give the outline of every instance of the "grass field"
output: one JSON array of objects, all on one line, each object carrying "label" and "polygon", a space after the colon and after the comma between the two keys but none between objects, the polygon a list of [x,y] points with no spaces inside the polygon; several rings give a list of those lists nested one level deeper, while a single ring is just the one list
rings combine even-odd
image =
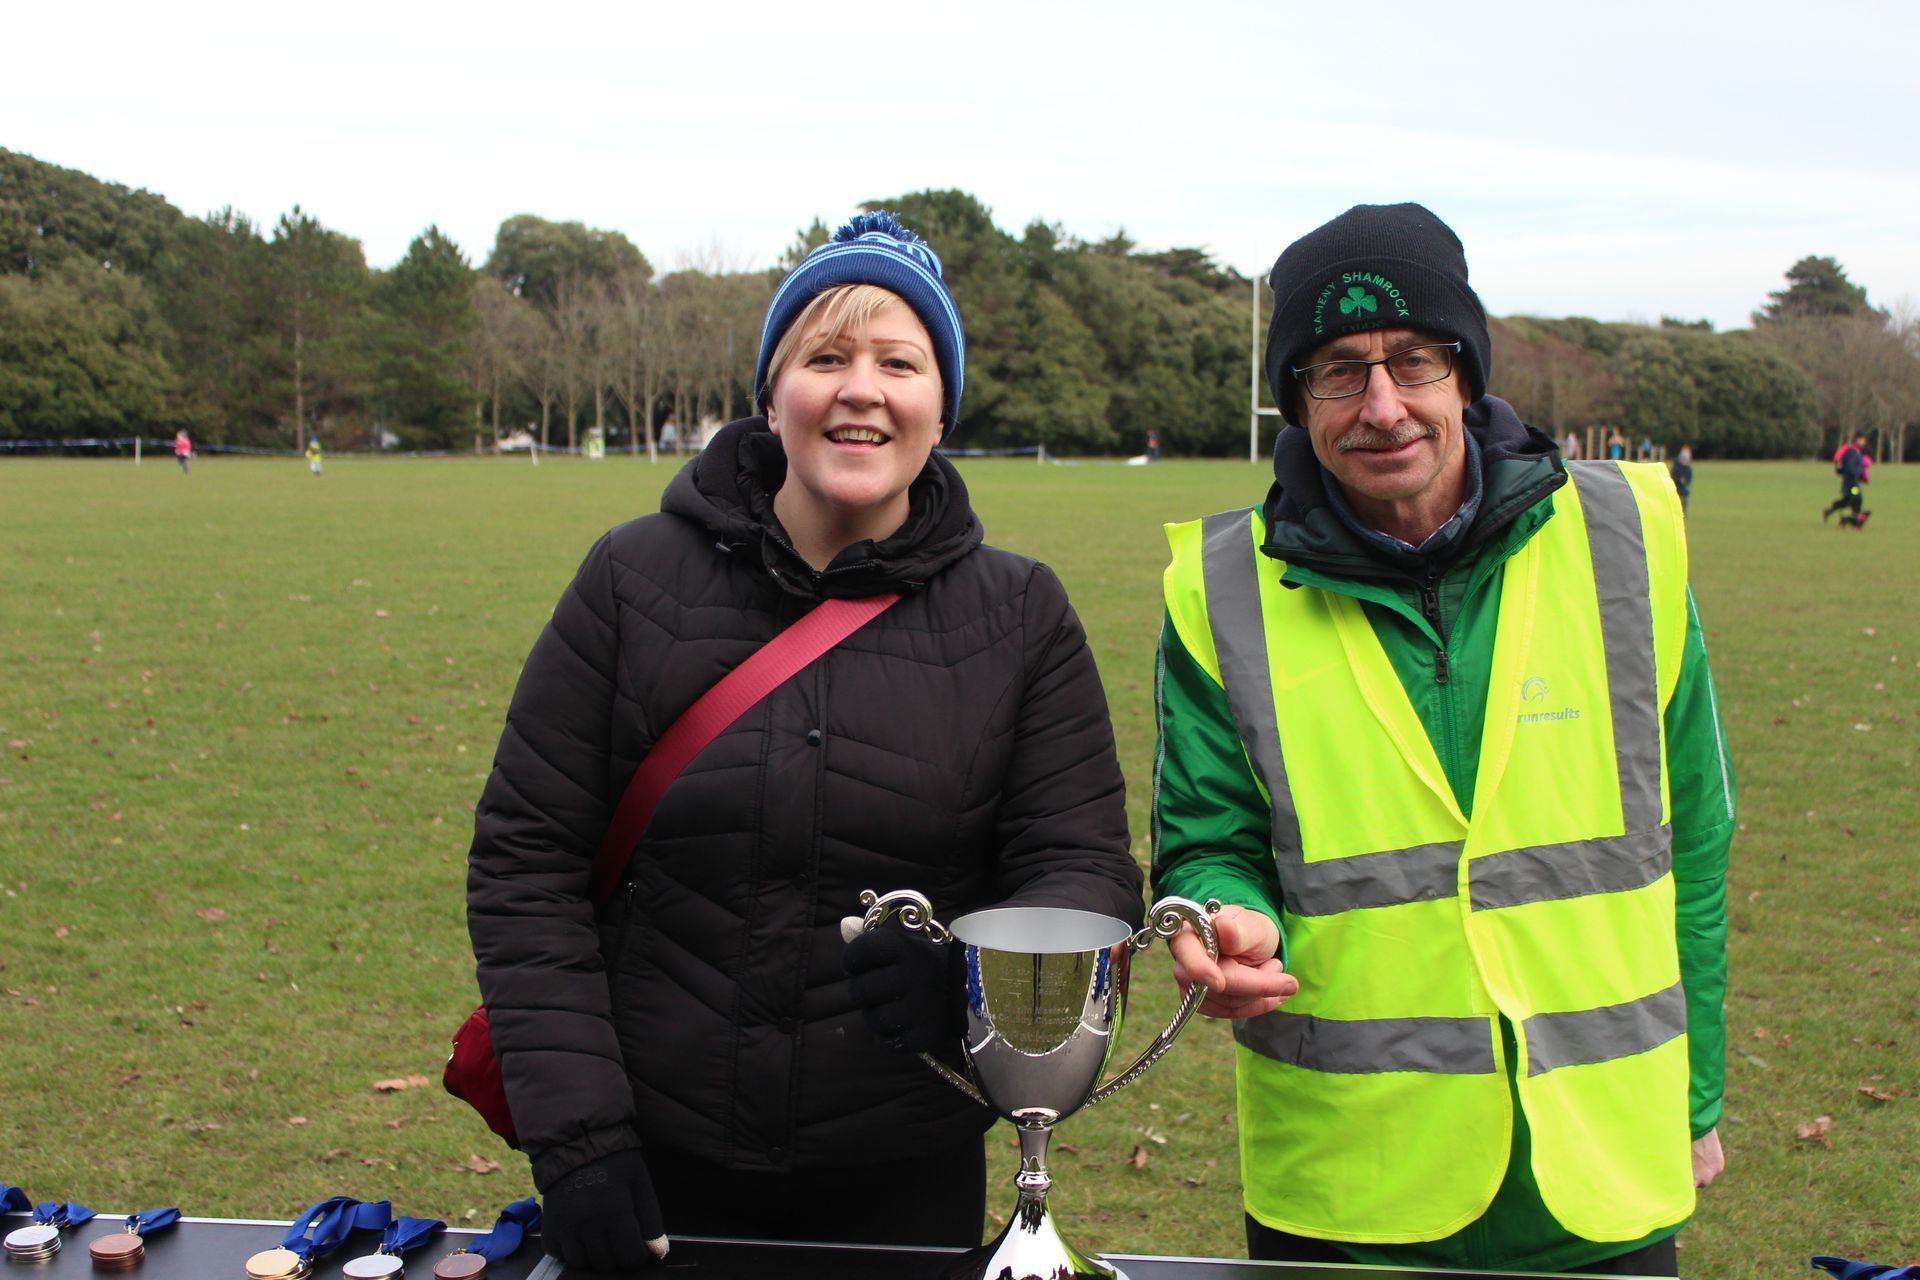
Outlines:
[{"label": "grass field", "polygon": [[[180,1203],[189,1214],[284,1218],[335,1192],[394,1200],[396,1211],[482,1225],[530,1187],[526,1165],[437,1087],[448,1034],[475,999],[462,910],[469,822],[520,661],[591,539],[608,526],[653,508],[670,465],[333,460],[319,481],[295,461],[203,461],[184,479],[168,461],[0,463],[0,1067],[0,1179],[111,1211]],[[1915,752],[1920,718],[1920,481],[1890,465],[1875,474],[1873,526],[1859,535],[1819,523],[1834,477],[1820,464],[1700,464],[1693,495],[1693,573],[1739,778],[1742,831],[1733,851],[1727,1171],[1683,1237],[1683,1270],[1698,1278],[1798,1275],[1817,1251],[1903,1262],[1920,1255],[1920,949]],[[1234,463],[1168,463],[1152,468],[965,463],[991,541],[1052,562],[1085,618],[1110,692],[1143,862],[1162,522],[1249,503],[1265,490],[1265,470]],[[1084,1248],[1233,1256],[1242,1252],[1227,1028],[1199,1023],[1142,1083],[1065,1125],[1054,1143],[1055,1211]],[[1171,1006],[1167,958],[1157,950],[1137,965],[1128,1047],[1142,1046]],[[1012,1202],[1005,1132],[996,1135],[996,1210]],[[373,1086],[413,1072],[434,1083],[385,1093]]]}]

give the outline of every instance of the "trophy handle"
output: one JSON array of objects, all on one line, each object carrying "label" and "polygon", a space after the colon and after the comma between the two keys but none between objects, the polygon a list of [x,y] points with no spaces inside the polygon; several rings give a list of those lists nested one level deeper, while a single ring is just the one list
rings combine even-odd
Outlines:
[{"label": "trophy handle", "polygon": [[[939,945],[951,943],[952,936],[948,929],[934,918],[931,904],[925,896],[913,890],[897,890],[881,895],[871,890],[863,890],[859,898],[863,909],[862,932],[869,932],[881,927],[890,916],[897,915],[903,928],[910,932],[920,933]],[[918,1054],[921,1060],[943,1079],[974,1101],[984,1106],[991,1106],[973,1082],[931,1054],[923,1051]]]},{"label": "trophy handle", "polygon": [[933,909],[927,897],[913,890],[903,889],[880,895],[871,890],[863,890],[859,898],[864,911],[862,919],[862,932],[870,932],[878,928],[892,915],[898,915],[903,928],[910,932],[921,933],[936,943],[945,945],[952,940],[948,929],[933,917]]},{"label": "trophy handle", "polygon": [[[1211,958],[1218,959],[1220,946],[1210,918],[1221,910],[1222,903],[1210,898],[1203,906],[1188,899],[1170,896],[1157,901],[1150,908],[1145,926],[1128,939],[1127,946],[1136,952],[1146,949],[1156,936],[1171,940],[1184,924],[1191,923],[1203,941]],[[1174,1040],[1209,992],[1204,984],[1195,983],[1188,988],[1169,1023],[1131,1065],[1089,1095],[1085,1106],[1091,1106],[1106,1099],[1139,1077],[1168,1051]]]}]

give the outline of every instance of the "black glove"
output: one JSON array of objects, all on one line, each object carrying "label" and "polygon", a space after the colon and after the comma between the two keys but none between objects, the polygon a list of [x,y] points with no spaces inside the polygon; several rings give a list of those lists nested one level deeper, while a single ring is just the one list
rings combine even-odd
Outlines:
[{"label": "black glove", "polygon": [[546,1251],[570,1266],[598,1272],[630,1272],[655,1263],[667,1253],[662,1215],[646,1163],[638,1150],[628,1150],[601,1157],[569,1172],[543,1194],[541,1234]]},{"label": "black glove", "polygon": [[847,943],[843,953],[843,968],[851,977],[851,994],[873,1034],[897,1049],[923,1051],[959,1037],[963,1033],[958,985],[952,968],[959,948],[943,946],[890,929],[879,929],[861,934]]}]

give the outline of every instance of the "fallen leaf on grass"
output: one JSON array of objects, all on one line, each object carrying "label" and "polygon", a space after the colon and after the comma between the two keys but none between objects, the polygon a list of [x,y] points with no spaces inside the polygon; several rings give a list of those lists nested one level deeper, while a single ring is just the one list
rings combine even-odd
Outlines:
[{"label": "fallen leaf on grass", "polygon": [[227,918],[227,913],[222,909],[215,907],[210,907],[195,913],[198,918],[206,922],[217,922]]},{"label": "fallen leaf on grass", "polygon": [[385,1122],[386,1127],[397,1132],[402,1129],[405,1123],[405,1118],[394,1118]]},{"label": "fallen leaf on grass", "polygon": [[293,1116],[288,1118],[286,1123],[291,1127],[303,1127],[310,1124],[309,1118],[302,1116]]},{"label": "fallen leaf on grass", "polygon": [[1857,1087],[1857,1092],[1874,1101],[1883,1103],[1892,1101],[1892,1094],[1872,1086],[1863,1084]]},{"label": "fallen leaf on grass", "polygon": [[63,925],[56,928],[53,935],[57,939],[64,939],[68,937],[71,931],[68,926]]},{"label": "fallen leaf on grass", "polygon": [[1832,1150],[1833,1145],[1829,1132],[1832,1122],[1832,1117],[1823,1115],[1812,1121],[1799,1124],[1796,1128],[1796,1136],[1799,1140],[1815,1143]]},{"label": "fallen leaf on grass", "polygon": [[1755,1027],[1754,1036],[1755,1039],[1763,1040],[1768,1039],[1771,1035],[1770,1029],[1764,1026]]},{"label": "fallen leaf on grass", "polygon": [[1762,891],[1758,890],[1752,890],[1747,897],[1750,904],[1757,903],[1760,899],[1762,895]]},{"label": "fallen leaf on grass", "polygon": [[1867,627],[1863,629],[1863,634],[1870,637],[1877,635],[1877,629],[1873,627]]},{"label": "fallen leaf on grass", "polygon": [[477,1154],[470,1154],[466,1161],[462,1164],[454,1166],[458,1170],[469,1172],[479,1175],[486,1175],[499,1170],[502,1166],[497,1162]]},{"label": "fallen leaf on grass", "polygon": [[379,1080],[372,1085],[375,1091],[389,1093],[427,1086],[431,1083],[427,1076],[417,1073],[410,1073],[406,1076]]},{"label": "fallen leaf on grass", "polygon": [[1144,1169],[1149,1161],[1149,1152],[1143,1147],[1136,1144],[1126,1162],[1136,1169]]}]

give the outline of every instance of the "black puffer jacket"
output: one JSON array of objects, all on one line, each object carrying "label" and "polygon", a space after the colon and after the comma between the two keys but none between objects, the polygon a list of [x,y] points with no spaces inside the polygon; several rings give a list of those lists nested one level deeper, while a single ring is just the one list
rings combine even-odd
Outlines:
[{"label": "black puffer jacket", "polygon": [[[1139,923],[1141,875],[1129,855],[1123,789],[1102,687],[1082,630],[1055,575],[1037,562],[984,546],[958,473],[936,455],[911,488],[911,516],[892,538],[851,546],[818,575],[792,552],[771,511],[785,459],[761,418],[731,424],[669,484],[660,513],[617,527],[594,546],[526,661],[478,812],[469,875],[469,928],[518,1132],[542,1189],[579,1163],[637,1145],[666,1161],[676,1149],[739,1169],[792,1170],[906,1155],[983,1130],[992,1119],[909,1055],[880,1045],[858,1017],[841,966],[838,920],[859,911],[860,890],[920,889],[943,920],[1001,902],[1080,907]],[[598,918],[587,900],[588,865],[622,788],[655,737],[722,675],[826,595],[857,596],[898,588],[907,596],[741,717],[690,766],[662,800],[622,888]]]}]

